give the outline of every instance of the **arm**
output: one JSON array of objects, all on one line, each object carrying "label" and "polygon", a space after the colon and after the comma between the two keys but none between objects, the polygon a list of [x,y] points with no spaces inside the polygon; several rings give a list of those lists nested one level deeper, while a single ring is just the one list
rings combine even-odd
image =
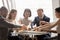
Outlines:
[{"label": "arm", "polygon": [[31,21],[31,26],[33,29],[33,27],[36,23],[36,17],[32,23]]},{"label": "arm", "polygon": [[0,28],[16,28],[21,26],[14,25],[9,23],[4,20],[0,20]]},{"label": "arm", "polygon": [[50,18],[48,17],[46,17],[46,22],[50,22]]},{"label": "arm", "polygon": [[52,28],[58,24],[59,24],[60,20],[60,18],[57,22],[49,23],[45,25],[42,25],[44,26],[40,29],[51,29]]}]

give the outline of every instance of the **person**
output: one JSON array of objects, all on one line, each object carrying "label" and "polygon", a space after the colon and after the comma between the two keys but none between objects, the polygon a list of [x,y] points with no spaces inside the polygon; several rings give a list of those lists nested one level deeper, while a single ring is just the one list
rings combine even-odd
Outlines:
[{"label": "person", "polygon": [[25,9],[23,14],[24,18],[20,20],[19,19],[19,23],[24,24],[26,26],[30,25],[28,24],[31,23],[31,20],[29,20],[29,17],[31,17],[31,10],[29,9]]},{"label": "person", "polygon": [[[37,12],[38,16],[36,17],[35,18],[31,25],[33,29],[33,27],[35,24],[38,28],[41,24],[39,23],[42,21],[50,22],[50,18],[45,15],[44,15],[43,11],[44,13],[43,9],[38,9]],[[50,37],[50,33],[43,35],[38,37],[38,40],[45,40],[45,38],[49,38]],[[40,38],[41,37],[43,38]]]},{"label": "person", "polygon": [[8,28],[15,28],[19,27],[20,29],[21,26],[14,25],[9,23],[6,21],[6,17],[8,13],[7,7],[6,9],[3,5],[3,7],[1,7],[0,13],[1,11],[0,15],[1,13],[0,18],[0,40],[8,40]]},{"label": "person", "polygon": [[32,26],[36,24],[37,27],[40,26],[39,22],[42,21],[50,22],[50,18],[45,15],[44,15],[43,11],[44,13],[43,9],[38,9],[37,12],[38,16],[36,17],[35,18],[33,22],[32,21]]},{"label": "person", "polygon": [[60,40],[60,11],[60,7],[58,7],[55,9],[55,13],[56,17],[59,19],[57,22],[49,23],[48,23],[42,26],[46,26],[44,27],[43,27],[39,30],[44,30],[42,29],[46,30],[44,29],[50,29],[56,26],[57,24],[57,28],[58,38],[57,40]]},{"label": "person", "polygon": [[[21,30],[31,30],[30,24],[31,22],[31,20],[29,20],[29,17],[31,17],[31,10],[29,9],[25,9],[23,14],[24,18],[20,20],[19,19],[19,23],[24,25],[25,27]],[[27,40],[27,38],[30,40],[31,40],[28,35],[27,35],[25,39],[26,40]]]},{"label": "person", "polygon": [[17,14],[17,10],[13,9],[12,9],[9,14],[7,21],[8,21],[13,24],[16,24],[16,20],[15,19]]},{"label": "person", "polygon": [[[7,19],[8,22],[12,24],[16,24],[15,25],[17,24],[15,19],[17,14],[17,10],[13,9],[12,8]],[[21,36],[19,39],[18,35],[16,36],[12,36],[11,32],[15,31],[13,30],[18,28],[10,28],[7,30],[9,30],[8,37],[9,40],[22,40]]]}]

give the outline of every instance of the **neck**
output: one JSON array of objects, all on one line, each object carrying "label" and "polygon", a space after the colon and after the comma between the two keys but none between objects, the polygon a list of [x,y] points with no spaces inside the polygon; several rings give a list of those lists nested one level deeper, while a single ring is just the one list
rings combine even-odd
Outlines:
[{"label": "neck", "polygon": [[38,16],[41,18],[42,18],[42,16]]},{"label": "neck", "polygon": [[44,16],[43,14],[42,16],[38,16],[41,18],[45,17]]},{"label": "neck", "polygon": [[27,19],[29,18],[24,18]]}]

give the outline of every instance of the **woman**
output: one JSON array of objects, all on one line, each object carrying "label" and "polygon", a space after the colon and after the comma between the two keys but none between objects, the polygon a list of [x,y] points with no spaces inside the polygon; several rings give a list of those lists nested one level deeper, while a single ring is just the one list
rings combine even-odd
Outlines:
[{"label": "woman", "polygon": [[8,18],[8,22],[15,24],[16,24],[16,22],[15,17],[16,19],[17,10],[13,9],[12,9],[9,14]]},{"label": "woman", "polygon": [[[15,19],[17,14],[17,10],[13,9],[10,11],[10,13],[8,17],[8,22],[13,24],[17,24],[16,20]],[[21,28],[9,28],[9,40],[22,40],[22,39],[21,35],[20,37],[16,36],[12,36],[11,38],[11,33],[13,30],[17,30]]]},{"label": "woman", "polygon": [[[15,20],[17,12],[17,10],[13,9],[12,9],[9,14],[7,22],[8,20],[9,23],[16,24],[16,20]],[[17,40],[18,39],[19,40],[18,36],[10,36],[12,35],[11,32],[13,32],[14,29],[17,29],[15,28],[9,28],[9,32],[8,39],[11,40]]]},{"label": "woman", "polygon": [[29,20],[29,17],[31,17],[31,10],[29,9],[25,9],[23,14],[24,18],[20,20],[19,19],[19,23],[24,24],[26,26],[30,25],[28,24],[31,23],[31,20]]}]

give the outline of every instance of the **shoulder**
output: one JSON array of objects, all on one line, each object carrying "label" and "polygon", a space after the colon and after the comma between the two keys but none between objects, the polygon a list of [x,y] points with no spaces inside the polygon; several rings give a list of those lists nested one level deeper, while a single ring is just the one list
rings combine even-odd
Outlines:
[{"label": "shoulder", "polygon": [[21,18],[17,21],[20,23],[22,23],[24,19],[22,18]]},{"label": "shoulder", "polygon": [[45,16],[46,19],[51,19],[49,17]]},{"label": "shoulder", "polygon": [[39,18],[37,15],[35,18]]},{"label": "shoulder", "polygon": [[25,19],[21,18],[20,17],[19,21],[23,21]]},{"label": "shoulder", "polygon": [[33,21],[29,19],[28,21],[31,22]]},{"label": "shoulder", "polygon": [[40,18],[37,16],[36,15],[35,20]]}]

